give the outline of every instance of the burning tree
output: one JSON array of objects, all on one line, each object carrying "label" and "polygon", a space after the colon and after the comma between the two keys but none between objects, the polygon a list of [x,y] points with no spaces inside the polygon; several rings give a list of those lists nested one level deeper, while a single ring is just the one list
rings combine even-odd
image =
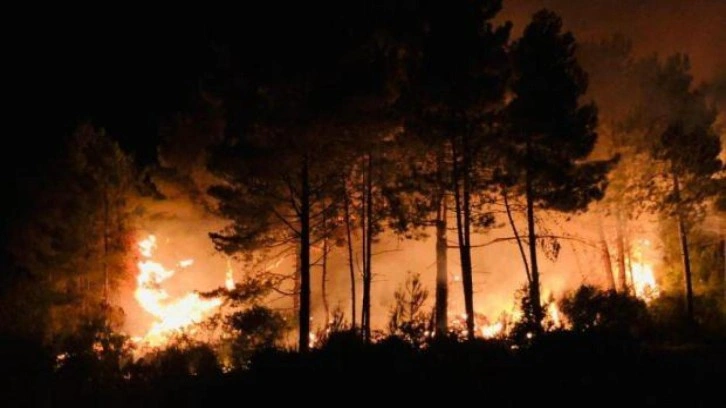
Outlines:
[{"label": "burning tree", "polygon": [[654,163],[647,172],[650,181],[645,187],[651,209],[674,219],[677,225],[683,268],[686,310],[689,321],[694,322],[692,271],[688,233],[704,215],[707,200],[719,194],[720,181],[715,176],[725,168],[719,158],[721,147],[719,137],[714,128],[717,113],[708,103],[703,91],[692,87],[689,59],[683,55],[673,55],[661,63],[656,56],[639,62],[638,71],[640,78],[640,99],[637,108],[633,111],[627,124],[636,148],[650,157]]}]

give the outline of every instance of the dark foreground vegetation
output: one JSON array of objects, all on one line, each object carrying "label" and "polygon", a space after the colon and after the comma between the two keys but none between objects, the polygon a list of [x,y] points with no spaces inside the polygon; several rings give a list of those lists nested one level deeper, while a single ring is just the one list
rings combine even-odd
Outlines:
[{"label": "dark foreground vegetation", "polygon": [[470,401],[474,403],[514,405],[529,402],[545,404],[571,403],[599,405],[603,403],[658,404],[684,403],[690,406],[726,401],[722,388],[726,367],[726,345],[722,342],[685,344],[680,346],[648,346],[632,338],[590,333],[557,332],[546,335],[524,348],[514,349],[504,341],[434,342],[424,350],[417,350],[394,337],[369,347],[349,336],[341,335],[334,338],[324,347],[306,355],[278,350],[263,351],[256,355],[249,370],[224,374],[204,351],[170,352],[151,365],[132,365],[110,375],[97,362],[79,361],[54,373],[51,357],[32,345],[4,340],[3,355],[4,386],[11,392],[8,406],[220,406],[232,403],[280,403],[292,399],[291,391],[305,391],[311,404],[330,405],[348,401],[372,403],[446,401]]},{"label": "dark foreground vegetation", "polygon": [[[726,320],[715,303],[712,315],[701,315],[696,324],[687,321],[682,299],[663,297],[646,306],[644,302],[630,296],[584,286],[559,302],[569,326],[534,335],[527,329],[526,318],[497,340],[464,340],[462,333],[451,332],[448,338],[427,338],[425,327],[412,320],[399,322],[398,334],[381,335],[375,343],[365,343],[358,330],[342,329],[328,333],[308,354],[277,347],[259,348],[234,367],[224,364],[217,348],[193,341],[178,341],[167,348],[135,359],[120,340],[113,337],[102,339],[103,351],[83,345],[83,339],[62,359],[37,344],[7,337],[2,339],[2,385],[9,397],[3,406],[220,406],[232,403],[276,404],[299,401],[299,395],[307,395],[312,405],[411,403],[428,404],[432,402],[517,405],[526,404],[601,404],[716,406],[726,401],[722,388],[726,369]],[[261,335],[253,331],[247,338]]]}]

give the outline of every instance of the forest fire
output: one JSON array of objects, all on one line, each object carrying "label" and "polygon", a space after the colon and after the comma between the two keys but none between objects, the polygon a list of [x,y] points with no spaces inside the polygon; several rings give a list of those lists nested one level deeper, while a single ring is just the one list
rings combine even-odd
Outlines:
[{"label": "forest fire", "polygon": [[[137,338],[137,342],[146,346],[155,347],[163,346],[173,334],[190,326],[200,321],[221,305],[222,300],[218,298],[204,299],[196,292],[189,293],[179,298],[171,299],[167,291],[161,287],[161,283],[170,278],[177,272],[173,269],[167,269],[160,263],[152,260],[157,244],[156,236],[150,235],[138,243],[140,253],[144,259],[138,262],[137,288],[135,292],[135,298],[145,311],[154,316],[156,320],[143,337]],[[188,259],[179,262],[177,266],[183,269],[192,265],[194,260]],[[227,272],[226,287],[234,287],[230,267]]]}]

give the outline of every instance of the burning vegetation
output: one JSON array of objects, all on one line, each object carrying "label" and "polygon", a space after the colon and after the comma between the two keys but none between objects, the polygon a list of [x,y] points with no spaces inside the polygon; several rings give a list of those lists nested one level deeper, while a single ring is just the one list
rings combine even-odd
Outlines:
[{"label": "burning vegetation", "polygon": [[[646,374],[660,381],[681,362],[673,345],[687,348],[685,360],[726,338],[726,178],[723,133],[724,106],[718,84],[694,82],[688,55],[641,56],[624,35],[578,42],[557,13],[541,9],[522,28],[499,22],[500,0],[457,1],[440,3],[396,1],[384,7],[361,2],[314,10],[309,19],[281,16],[275,27],[254,21],[242,25],[242,35],[221,34],[188,108],[162,119],[153,161],[134,161],[124,145],[90,123],[81,124],[22,191],[25,202],[7,229],[7,283],[0,294],[0,333],[13,349],[44,357],[36,363],[57,383],[47,404],[97,392],[126,405],[177,387],[197,398],[213,383],[230,396],[238,385],[257,395],[257,386],[281,381],[307,387],[335,385],[352,392],[354,383],[396,384],[471,388],[524,401],[514,384],[521,382],[537,396],[556,388],[553,366],[573,384],[593,392],[627,387]],[[721,374],[705,357],[697,363]],[[652,368],[665,355],[664,373]]]}]

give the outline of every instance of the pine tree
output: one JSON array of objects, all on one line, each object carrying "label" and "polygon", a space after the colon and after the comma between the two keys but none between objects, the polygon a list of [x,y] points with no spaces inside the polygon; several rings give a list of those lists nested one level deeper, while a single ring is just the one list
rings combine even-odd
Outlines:
[{"label": "pine tree", "polygon": [[525,28],[523,36],[512,47],[513,78],[512,85],[513,99],[507,109],[509,124],[509,140],[503,144],[508,159],[505,169],[514,187],[526,198],[529,252],[532,281],[529,288],[534,322],[541,323],[543,316],[540,295],[540,272],[537,260],[537,235],[535,229],[535,208],[565,211],[583,210],[592,201],[602,198],[606,183],[606,177],[611,161],[584,162],[593,149],[596,139],[597,111],[594,104],[580,105],[580,98],[587,90],[587,77],[575,58],[575,40],[571,33],[562,33],[562,20],[554,12],[543,10],[535,14],[531,23]]}]

